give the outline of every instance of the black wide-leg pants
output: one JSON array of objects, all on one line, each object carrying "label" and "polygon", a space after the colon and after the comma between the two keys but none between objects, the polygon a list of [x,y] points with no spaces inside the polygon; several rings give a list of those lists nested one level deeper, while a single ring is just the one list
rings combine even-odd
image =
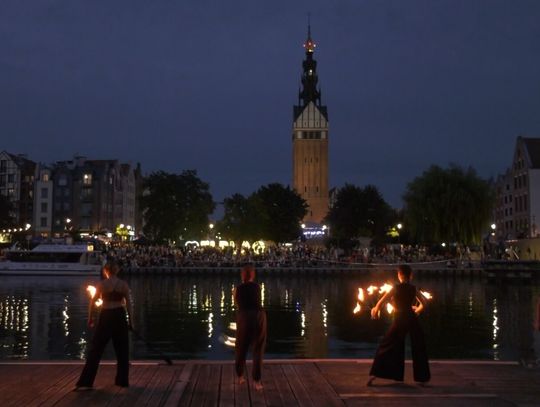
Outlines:
[{"label": "black wide-leg pants", "polygon": [[129,350],[128,327],[126,316],[125,308],[101,309],[98,323],[88,351],[87,360],[76,386],[92,386],[105,348],[111,338],[117,359],[117,372],[115,381],[115,385],[127,387],[129,384]]},{"label": "black wide-leg pants", "polygon": [[261,381],[262,362],[265,348],[267,332],[267,322],[265,310],[238,310],[236,319],[237,327],[235,347],[235,363],[236,373],[238,377],[243,376],[247,353],[250,347],[253,346],[252,352],[253,356],[253,365],[252,376],[255,381]]},{"label": "black wide-leg pants", "polygon": [[418,382],[426,382],[430,380],[430,371],[423,330],[420,325],[416,314],[410,313],[396,314],[393,322],[388,331],[381,341],[377,350],[370,373],[371,376],[399,381],[404,381],[405,343],[405,336],[410,333],[413,364],[413,372],[414,380]]}]

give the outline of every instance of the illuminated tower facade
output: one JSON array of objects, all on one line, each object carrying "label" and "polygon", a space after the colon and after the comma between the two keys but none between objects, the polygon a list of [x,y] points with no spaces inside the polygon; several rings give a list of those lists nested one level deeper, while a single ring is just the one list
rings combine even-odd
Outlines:
[{"label": "illuminated tower facade", "polygon": [[302,88],[299,92],[298,105],[294,106],[293,113],[293,130],[292,134],[293,146],[293,184],[295,189],[309,205],[308,211],[304,221],[320,224],[328,212],[329,201],[328,186],[328,120],[327,107],[321,104],[321,91],[318,87],[317,64],[313,57],[316,45],[311,38],[310,26],[308,24],[308,35],[304,46],[306,54],[303,64],[303,71],[301,80]]}]

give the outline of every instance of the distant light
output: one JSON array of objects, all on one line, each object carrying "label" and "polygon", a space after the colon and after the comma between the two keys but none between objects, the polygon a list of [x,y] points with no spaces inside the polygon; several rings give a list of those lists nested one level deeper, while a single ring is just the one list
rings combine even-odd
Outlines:
[{"label": "distant light", "polygon": [[398,229],[402,229],[403,225],[400,223],[398,223],[397,226]]},{"label": "distant light", "polygon": [[66,223],[71,223],[72,220],[70,218],[66,218]]},{"label": "distant light", "polygon": [[31,224],[27,223],[25,226],[25,229],[28,230],[31,228]]},{"label": "distant light", "polygon": [[494,223],[491,224],[491,229],[494,230],[496,229],[496,224]]},{"label": "distant light", "polygon": [[441,245],[442,247],[446,247],[446,243],[443,242]]},{"label": "distant light", "polygon": [[306,226],[303,222],[301,225],[302,230],[303,229],[307,228],[306,227]]}]

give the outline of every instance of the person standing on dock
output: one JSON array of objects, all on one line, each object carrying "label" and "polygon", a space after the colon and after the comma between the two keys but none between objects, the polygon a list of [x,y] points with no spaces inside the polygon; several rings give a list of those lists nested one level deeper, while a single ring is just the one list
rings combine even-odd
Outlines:
[{"label": "person standing on dock", "polygon": [[129,349],[128,330],[132,328],[132,309],[130,291],[128,284],[117,277],[119,266],[113,262],[108,262],[103,268],[104,279],[97,284],[95,296],[91,299],[88,310],[88,328],[94,328],[93,314],[96,298],[102,298],[102,303],[99,318],[90,346],[85,366],[76,385],[76,389],[91,389],[93,384],[104,349],[111,338],[117,358],[117,371],[115,381],[116,386],[129,387]]},{"label": "person standing on dock", "polygon": [[405,336],[410,333],[413,364],[413,373],[415,381],[423,384],[429,381],[431,376],[423,332],[419,323],[417,316],[423,309],[425,305],[421,295],[417,295],[416,287],[410,284],[412,276],[412,268],[408,265],[399,265],[397,275],[400,283],[387,292],[371,310],[371,318],[378,319],[382,305],[391,300],[394,308],[394,321],[380,343],[375,356],[367,385],[371,386],[376,377],[400,381],[404,381],[405,343]]},{"label": "person standing on dock", "polygon": [[261,288],[255,281],[255,268],[251,265],[247,265],[242,268],[241,273],[242,283],[236,287],[234,295],[235,303],[237,308],[236,321],[237,330],[235,346],[235,367],[239,385],[245,382],[244,372],[247,353],[250,347],[253,347],[252,351],[253,355],[253,367],[252,374],[255,390],[262,390],[261,378],[262,362],[266,342],[267,330],[267,323],[266,314],[262,306],[261,293]]}]

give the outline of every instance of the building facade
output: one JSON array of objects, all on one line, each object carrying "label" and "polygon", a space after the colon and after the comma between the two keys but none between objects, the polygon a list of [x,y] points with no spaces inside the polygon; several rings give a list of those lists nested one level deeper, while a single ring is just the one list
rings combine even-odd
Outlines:
[{"label": "building facade", "polygon": [[496,200],[494,214],[496,229],[497,238],[506,240],[536,237],[540,236],[539,222],[540,218],[540,138],[533,138],[517,137],[516,144],[511,167],[503,174],[499,175],[495,183],[495,194]]},{"label": "building facade", "polygon": [[316,46],[311,37],[310,27],[308,25],[308,35],[304,46],[306,54],[303,64],[303,71],[301,80],[302,86],[298,96],[298,104],[293,109],[293,127],[292,131],[293,151],[293,187],[307,203],[309,207],[304,222],[321,224],[328,212],[329,203],[328,186],[328,133],[329,129],[327,107],[321,104],[321,91],[318,87],[317,63],[313,57],[314,51]]},{"label": "building facade", "polygon": [[50,237],[52,232],[53,218],[52,219],[53,205],[53,193],[54,183],[52,177],[52,169],[39,163],[36,167],[34,198],[34,218],[32,223],[35,234],[44,237]]},{"label": "building facade", "polygon": [[13,227],[18,228],[24,228],[27,224],[31,225],[33,221],[34,199],[34,180],[36,167],[36,163],[30,160],[24,155],[16,155],[3,151],[0,154],[0,194],[8,198],[12,206]]}]

